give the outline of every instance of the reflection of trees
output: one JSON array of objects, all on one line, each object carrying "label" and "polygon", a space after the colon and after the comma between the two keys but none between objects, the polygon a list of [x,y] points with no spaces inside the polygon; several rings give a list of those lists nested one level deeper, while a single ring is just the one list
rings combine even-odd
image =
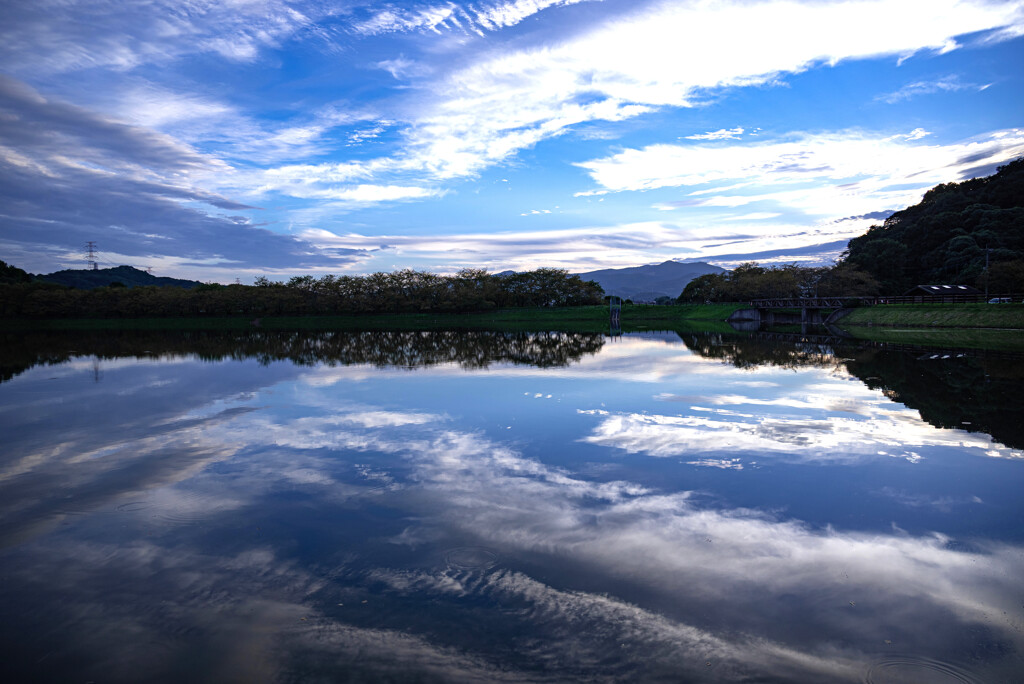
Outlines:
[{"label": "reflection of trees", "polygon": [[747,368],[766,365],[794,368],[801,366],[829,367],[839,365],[832,347],[826,344],[810,342],[796,343],[786,343],[749,336],[693,332],[689,333],[679,333],[688,349],[704,357],[719,359],[739,368]]},{"label": "reflection of trees", "polygon": [[205,360],[241,359],[256,358],[262,363],[286,360],[302,365],[369,364],[380,367],[396,366],[411,368],[454,362],[465,368],[484,368],[492,363],[505,362],[543,367],[565,366],[602,349],[604,338],[601,334],[552,332],[428,331],[351,332],[346,331],[292,332],[248,330],[244,331],[108,331],[88,333],[42,332],[0,334],[0,381],[5,381],[36,365],[62,363],[76,355],[94,355],[100,358],[137,357],[156,358],[167,355],[196,355]]},{"label": "reflection of trees", "polygon": [[901,352],[865,349],[846,362],[847,369],[871,388],[881,390],[891,399],[919,411],[922,419],[937,427],[961,429],[989,434],[996,440],[1012,448],[1024,448],[1024,412],[1020,399],[1020,391],[1024,383],[1024,364],[1021,360],[973,358],[966,357],[932,358]]},{"label": "reflection of trees", "polygon": [[836,349],[825,344],[793,343],[742,335],[686,333],[680,335],[690,350],[705,357],[718,359],[740,368],[768,365],[790,368],[804,366],[844,368],[871,388],[880,390],[892,400],[919,411],[922,419],[937,427],[988,433],[996,440],[1013,448],[1024,448],[1024,413],[1020,399],[1020,389],[1024,384],[1024,359],[1002,358],[978,358],[950,353],[947,358],[933,358],[934,354],[880,349],[851,343]]}]

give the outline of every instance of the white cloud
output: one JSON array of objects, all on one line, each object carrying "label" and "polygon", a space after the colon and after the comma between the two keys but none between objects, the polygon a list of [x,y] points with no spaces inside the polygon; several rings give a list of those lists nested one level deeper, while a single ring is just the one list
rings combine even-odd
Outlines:
[{"label": "white cloud", "polygon": [[[736,207],[767,201],[823,216],[847,216],[916,203],[924,189],[941,182],[959,180],[973,168],[1004,163],[1024,153],[1024,129],[1001,130],[976,139],[948,145],[915,143],[929,133],[920,128],[907,134],[879,136],[857,131],[816,134],[796,134],[784,140],[711,146],[703,145],[658,144],[639,149],[627,149],[608,157],[579,163],[603,189],[610,191],[641,191],[667,187],[727,184],[726,188],[694,191],[691,195],[700,197],[674,206]],[[728,189],[757,188],[758,194],[728,194]]]},{"label": "white cloud", "polygon": [[720,129],[716,131],[699,134],[684,136],[686,139],[699,140],[715,140],[738,139],[744,132],[744,128],[740,127],[730,129]]},{"label": "white cloud", "polygon": [[764,220],[775,218],[782,214],[775,212],[755,212],[736,216],[728,217],[724,220],[733,221]]},{"label": "white cloud", "polygon": [[208,119],[216,119],[222,123],[225,117],[234,114],[233,108],[227,104],[189,93],[176,92],[148,84],[133,88],[124,94],[116,106],[116,110],[120,117],[135,125],[157,128],[161,128],[169,124],[177,124],[188,121]]},{"label": "white cloud", "polygon": [[[442,92],[441,98],[421,100],[406,120],[399,149],[391,156],[331,165],[292,165],[261,173],[236,173],[224,183],[242,192],[278,192],[298,198],[363,202],[434,197],[440,192],[426,185],[475,174],[537,143],[588,121],[620,121],[666,106],[692,106],[707,89],[772,82],[777,74],[801,71],[818,64],[947,46],[951,36],[1018,22],[1014,6],[944,1],[938,6],[918,0],[897,3],[863,0],[815,5],[770,0],[756,3],[658,3],[551,45],[498,52],[428,83],[422,92]],[[192,50],[214,50],[232,59],[253,59],[256,51],[307,25],[320,12],[314,6],[297,12],[274,2],[268,4],[242,3],[237,17],[209,6],[200,26],[194,19],[162,28],[153,35],[195,36],[219,26],[217,41],[193,39]],[[567,1],[522,0],[463,8],[450,3],[385,10],[357,28],[365,33],[461,26],[492,30],[513,25],[543,10],[572,3]],[[324,152],[324,134],[341,123],[329,117],[268,132],[256,130],[236,151],[257,159],[307,156]],[[166,125],[187,115],[186,106],[159,107],[155,100],[137,107],[136,116]],[[400,56],[378,63],[398,78],[426,73],[418,63]],[[740,126],[689,137],[697,139],[729,141],[744,131]],[[364,184],[353,187],[323,178],[344,171]],[[588,162],[593,176],[608,188],[618,187],[594,167],[599,161]],[[199,111],[216,112],[218,104],[196,99]],[[368,136],[350,133],[361,141]]]},{"label": "white cloud", "polygon": [[371,203],[424,198],[441,196],[442,191],[435,189],[409,186],[362,184],[352,187],[334,189],[312,190],[305,195],[308,197],[364,203]]},{"label": "white cloud", "polygon": [[799,72],[820,64],[949,47],[951,36],[1024,23],[1017,3],[995,5],[983,2],[851,0],[847,2],[809,4],[772,0],[765,2],[661,3],[556,44],[501,53],[455,72],[432,86],[445,95],[416,120],[409,134],[410,153],[439,179],[468,175],[580,123],[597,120],[617,121],[639,115],[661,106],[685,107],[697,104],[708,89],[772,83],[778,74]]},{"label": "white cloud", "polygon": [[[1021,453],[994,443],[989,436],[956,431],[939,431],[919,419],[914,411],[903,414],[893,411],[877,410],[868,420],[842,417],[783,417],[766,414],[742,422],[735,415],[726,420],[711,417],[622,414],[609,416],[583,441],[656,457],[665,457],[745,453],[759,460],[775,460],[795,462],[856,462],[879,457],[907,459],[914,463],[920,459],[913,450],[923,446],[946,446],[975,449],[979,453],[1001,458],[1020,459]],[[718,459],[702,459],[704,465]]]},{"label": "white cloud", "polygon": [[374,410],[370,409],[340,414],[333,419],[339,424],[352,424],[367,428],[394,427],[408,425],[436,425],[444,421],[444,417],[436,414],[420,413],[404,411],[396,411]]},{"label": "white cloud", "polygon": [[922,128],[916,128],[904,137],[907,141],[917,140],[923,138],[931,134],[932,133]]},{"label": "white cloud", "polygon": [[[738,456],[767,460],[807,463],[851,463],[880,458],[901,458],[917,463],[922,457],[916,452],[922,448],[949,447],[991,457],[1021,460],[1024,454],[993,441],[988,434],[937,428],[924,421],[917,411],[891,402],[883,393],[860,384],[850,384],[844,371],[826,370],[842,363],[826,352],[818,361],[824,369],[817,373],[805,367],[801,384],[794,385],[757,381],[732,384],[756,389],[770,387],[770,392],[755,395],[725,392],[698,396],[661,393],[654,398],[687,406],[688,411],[677,415],[598,411],[601,421],[583,441],[656,457],[698,457],[703,465]],[[777,371],[764,370],[767,377],[777,376]],[[811,352],[806,352],[803,362],[812,361]]]},{"label": "white cloud", "polygon": [[365,204],[444,196],[445,191],[438,188],[390,183],[357,182],[401,174],[409,177],[407,163],[395,159],[379,158],[374,160],[318,164],[295,164],[254,171],[240,171],[229,176],[214,180],[224,188],[243,195],[258,196],[273,193],[299,198],[326,200],[342,203]]},{"label": "white cloud", "polygon": [[[940,6],[919,0],[897,3],[866,0],[810,5],[770,0],[763,2],[697,3],[693,4],[659,3],[550,45],[489,53],[480,61],[419,85],[417,91],[443,94],[433,99],[420,95],[406,116],[401,146],[393,155],[358,163],[367,178],[379,185],[392,185],[395,170],[416,175],[419,183],[433,183],[477,174],[487,166],[507,160],[521,151],[587,121],[622,121],[665,106],[684,107],[699,103],[708,89],[771,83],[782,73],[800,72],[816,65],[948,46],[950,36],[1007,25],[1019,20],[1013,7],[943,0]],[[429,29],[456,26],[494,29],[544,9],[567,2],[522,1],[467,10],[448,3],[404,10],[389,8],[356,28],[367,33]],[[400,56],[377,64],[399,79],[427,73],[425,66]],[[690,136],[695,139],[732,140],[744,131],[739,127]]]}]

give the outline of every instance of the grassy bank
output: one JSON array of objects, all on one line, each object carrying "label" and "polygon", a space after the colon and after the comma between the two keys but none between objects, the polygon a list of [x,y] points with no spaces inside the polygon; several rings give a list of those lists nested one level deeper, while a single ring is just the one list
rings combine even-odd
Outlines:
[{"label": "grassy bank", "polygon": [[857,326],[941,327],[946,328],[1003,328],[1024,329],[1024,304],[892,304],[857,309],[839,321],[840,327]]},{"label": "grassy bank", "polygon": [[[610,322],[609,309],[605,305],[557,308],[523,308],[461,314],[385,314],[326,316],[266,317],[255,323],[248,317],[209,318],[69,319],[31,320],[0,320],[0,330],[236,330],[257,327],[269,330],[406,330],[486,329],[534,331],[608,332]],[[731,304],[710,305],[627,305],[622,308],[620,324],[624,332],[658,329],[684,329],[698,327],[705,329],[719,325],[731,330],[723,321],[740,306]]]},{"label": "grassy bank", "polygon": [[985,328],[953,329],[906,328],[885,326],[844,326],[843,330],[856,339],[860,340],[946,349],[977,349],[1018,352],[1024,352],[1024,335],[1020,330]]}]

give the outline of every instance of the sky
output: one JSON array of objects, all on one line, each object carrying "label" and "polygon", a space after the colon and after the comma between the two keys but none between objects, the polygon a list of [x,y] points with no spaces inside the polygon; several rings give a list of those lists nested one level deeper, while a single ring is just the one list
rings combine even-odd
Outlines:
[{"label": "sky", "polygon": [[742,261],[828,263],[840,257],[847,241],[940,184],[989,174],[1024,153],[1024,0],[720,0],[507,0],[376,2],[353,0],[5,0],[0,13],[0,259],[35,273],[88,266],[86,243],[93,241],[99,266],[133,265],[160,275],[214,282],[415,269],[447,274],[468,267],[498,271],[553,267],[578,272],[681,260],[732,266]]}]

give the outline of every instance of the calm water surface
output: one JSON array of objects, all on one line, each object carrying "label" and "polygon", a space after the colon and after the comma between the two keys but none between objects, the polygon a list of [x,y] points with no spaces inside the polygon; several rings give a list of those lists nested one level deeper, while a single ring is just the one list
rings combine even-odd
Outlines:
[{"label": "calm water surface", "polygon": [[1011,358],[766,343],[755,338],[665,333],[625,336],[476,333],[324,333],[314,335],[257,333],[7,337],[0,377],[0,639],[4,682],[514,681],[1011,682],[1024,680],[1024,453],[1023,364]]}]

